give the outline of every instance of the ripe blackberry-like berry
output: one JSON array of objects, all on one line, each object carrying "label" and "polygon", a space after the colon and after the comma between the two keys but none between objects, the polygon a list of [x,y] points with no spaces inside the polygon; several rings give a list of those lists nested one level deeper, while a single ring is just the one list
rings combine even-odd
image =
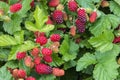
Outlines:
[{"label": "ripe blackberry-like berry", "polygon": [[85,31],[85,23],[81,22],[78,18],[75,22],[77,29],[80,33],[86,32]]},{"label": "ripe blackberry-like berry", "polygon": [[48,3],[50,7],[56,7],[60,2],[60,0],[50,0],[49,3]]},{"label": "ripe blackberry-like berry", "polygon": [[46,44],[47,42],[47,38],[44,36],[40,36],[36,38],[36,43],[38,43],[42,46]]},{"label": "ripe blackberry-like berry", "polygon": [[36,73],[37,72],[39,74],[51,74],[52,72],[52,68],[49,66],[45,64],[42,63],[35,66]]},{"label": "ripe blackberry-like berry", "polygon": [[42,53],[44,56],[48,56],[52,54],[52,50],[48,48],[42,48]]},{"label": "ripe blackberry-like berry", "polygon": [[17,59],[20,60],[24,58],[25,58],[26,54],[26,52],[18,52],[16,56]]},{"label": "ripe blackberry-like berry", "polygon": [[59,24],[63,23],[63,12],[59,10],[55,10],[52,15],[53,20],[57,23]]},{"label": "ripe blackberry-like berry", "polygon": [[61,38],[60,34],[53,34],[50,36],[50,40],[53,42],[59,42]]},{"label": "ripe blackberry-like berry", "polygon": [[14,13],[19,11],[22,7],[22,4],[21,3],[17,3],[10,6],[10,12]]},{"label": "ripe blackberry-like berry", "polygon": [[49,63],[53,62],[52,61],[52,57],[50,56],[45,56],[43,57],[44,61],[45,61]]},{"label": "ripe blackberry-like berry", "polygon": [[79,8],[77,12],[78,18],[81,22],[86,23],[87,20],[86,13],[85,9],[81,8]]},{"label": "ripe blackberry-like berry", "polygon": [[74,0],[70,0],[68,3],[68,9],[73,12],[75,12],[76,11],[78,7],[76,1]]}]

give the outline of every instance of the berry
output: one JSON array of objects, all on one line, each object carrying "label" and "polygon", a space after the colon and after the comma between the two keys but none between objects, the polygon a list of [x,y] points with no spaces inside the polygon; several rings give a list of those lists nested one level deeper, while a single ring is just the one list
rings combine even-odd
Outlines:
[{"label": "berry", "polygon": [[34,77],[30,76],[25,79],[26,80],[36,80]]},{"label": "berry", "polygon": [[53,42],[57,42],[60,41],[61,36],[58,34],[53,34],[50,36],[50,40]]},{"label": "berry", "polygon": [[50,16],[48,16],[48,20],[47,20],[46,24],[53,24],[53,22],[50,18]]},{"label": "berry", "polygon": [[36,47],[32,49],[34,50],[31,51],[32,56],[38,56],[39,52],[39,48]]},{"label": "berry", "polygon": [[59,24],[63,23],[63,12],[59,10],[55,10],[52,15],[53,20],[57,23]]},{"label": "berry", "polygon": [[52,62],[52,57],[50,56],[45,56],[43,57],[44,61],[45,61],[49,63]]},{"label": "berry", "polygon": [[74,26],[73,25],[70,29],[70,34],[73,36],[77,35],[76,34],[76,27]]},{"label": "berry", "polygon": [[78,19],[75,21],[75,23],[77,28],[80,33],[86,32],[85,31],[85,24]]},{"label": "berry", "polygon": [[59,4],[56,8],[56,10],[61,10],[61,12],[64,8],[65,7],[61,4]]},{"label": "berry", "polygon": [[32,58],[29,56],[27,56],[24,58],[24,62],[27,67],[30,67],[31,66]]},{"label": "berry", "polygon": [[4,10],[2,9],[0,9],[0,16],[4,15]]},{"label": "berry", "polygon": [[52,50],[48,48],[42,48],[42,54],[45,56],[49,55],[48,56],[52,54]]},{"label": "berry", "polygon": [[17,73],[19,78],[25,78],[26,77],[26,73],[25,70],[21,69],[17,71],[19,72]]},{"label": "berry", "polygon": [[66,22],[68,20],[68,16],[67,13],[64,12],[63,14],[63,18]]},{"label": "berry", "polygon": [[52,72],[52,68],[49,66],[45,64],[41,64],[43,63],[36,65],[35,69],[38,74],[51,74]]},{"label": "berry", "polygon": [[34,34],[36,38],[41,36],[45,36],[45,34],[46,33],[37,31],[35,32],[34,33]]},{"label": "berry", "polygon": [[78,18],[81,22],[86,23],[87,19],[86,17],[86,13],[85,9],[81,8],[79,8],[77,12]]},{"label": "berry", "polygon": [[101,5],[103,7],[108,7],[110,5],[108,1],[106,0],[102,0]]},{"label": "berry", "polygon": [[50,7],[56,7],[60,2],[60,0],[50,0],[49,3],[48,3]]},{"label": "berry", "polygon": [[78,7],[76,2],[74,1],[76,0],[70,0],[68,3],[68,9],[73,12],[75,12],[76,11]]},{"label": "berry", "polygon": [[63,76],[65,73],[66,72],[62,69],[57,68],[53,68],[53,73],[52,71],[53,75],[58,76]]},{"label": "berry", "polygon": [[40,37],[36,38],[36,43],[39,43],[41,46],[46,44],[47,42],[47,38],[44,36],[38,36]]},{"label": "berry", "polygon": [[54,42],[54,43],[50,45],[50,50],[51,48],[54,53],[58,53],[59,51],[58,46],[59,48],[60,43],[58,42]]},{"label": "berry", "polygon": [[17,59],[20,60],[24,58],[25,58],[26,54],[26,52],[18,52],[16,56]]},{"label": "berry", "polygon": [[30,4],[31,8],[35,7],[34,6],[34,0],[32,0],[32,2]]},{"label": "berry", "polygon": [[12,72],[13,77],[16,78],[18,77],[17,72],[18,74],[18,69],[14,69]]},{"label": "berry", "polygon": [[41,57],[38,56],[34,58],[34,62],[37,66],[38,63],[39,65],[41,61]]},{"label": "berry", "polygon": [[119,43],[120,41],[120,35],[119,37],[115,37],[113,41],[113,43]]},{"label": "berry", "polygon": [[18,3],[11,5],[10,8],[10,12],[14,13],[17,12],[22,8],[22,4]]},{"label": "berry", "polygon": [[97,13],[95,11],[90,14],[90,18],[89,19],[91,23],[94,23],[95,22],[97,17]]}]

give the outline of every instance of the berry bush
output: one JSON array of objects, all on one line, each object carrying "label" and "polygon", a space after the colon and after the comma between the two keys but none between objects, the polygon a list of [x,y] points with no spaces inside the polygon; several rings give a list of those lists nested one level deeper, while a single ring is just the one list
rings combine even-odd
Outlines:
[{"label": "berry bush", "polygon": [[120,22],[120,0],[0,0],[0,80],[120,80]]}]

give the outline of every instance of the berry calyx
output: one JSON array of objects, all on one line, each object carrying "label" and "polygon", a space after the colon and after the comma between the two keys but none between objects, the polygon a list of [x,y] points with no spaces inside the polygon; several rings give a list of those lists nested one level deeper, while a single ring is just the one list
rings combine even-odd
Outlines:
[{"label": "berry calyx", "polygon": [[52,68],[49,66],[45,64],[41,64],[43,63],[36,65],[35,69],[38,74],[51,74],[52,72]]},{"label": "berry calyx", "polygon": [[17,3],[10,6],[10,12],[15,13],[19,11],[20,9],[21,11],[22,5],[21,3]]},{"label": "berry calyx", "polygon": [[62,37],[58,34],[53,34],[50,36],[50,40],[53,42],[59,42],[61,38]]},{"label": "berry calyx", "polygon": [[25,58],[26,54],[26,52],[18,52],[16,56],[17,59],[20,60],[24,58]]},{"label": "berry calyx", "polygon": [[70,0],[68,3],[68,9],[73,12],[75,12],[76,11],[78,7],[76,1],[74,0]]},{"label": "berry calyx", "polygon": [[55,10],[52,15],[53,20],[57,23],[59,24],[63,23],[63,12],[60,10]]}]

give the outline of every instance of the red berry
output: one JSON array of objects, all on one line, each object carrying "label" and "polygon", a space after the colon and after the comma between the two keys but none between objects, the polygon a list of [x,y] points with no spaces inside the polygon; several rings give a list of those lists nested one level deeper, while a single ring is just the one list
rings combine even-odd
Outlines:
[{"label": "red berry", "polygon": [[68,6],[69,10],[75,12],[76,11],[78,7],[76,1],[75,0],[71,0],[68,2]]},{"label": "red berry", "polygon": [[50,36],[50,40],[53,42],[57,42],[60,41],[61,37],[59,34],[53,34]]},{"label": "red berry", "polygon": [[52,57],[50,56],[45,56],[43,57],[44,61],[45,61],[49,63],[52,62]]},{"label": "red berry", "polygon": [[25,58],[26,54],[26,52],[18,52],[16,56],[17,59],[20,60],[24,58]]},{"label": "red berry", "polygon": [[59,10],[55,10],[52,15],[53,20],[57,23],[59,24],[63,23],[63,12]]},{"label": "red berry", "polygon": [[115,37],[113,41],[113,43],[119,43],[120,41],[120,35],[119,37]]},{"label": "red berry", "polygon": [[38,56],[34,58],[34,62],[37,66],[38,63],[39,65],[41,61],[41,57]]},{"label": "red berry", "polygon": [[14,69],[12,72],[13,77],[16,78],[18,77],[17,73],[18,75],[18,69]]},{"label": "red berry", "polygon": [[77,29],[80,33],[86,32],[85,31],[85,23],[81,22],[78,18],[75,22]]},{"label": "red berry", "polygon": [[53,75],[58,76],[63,76],[65,73],[66,72],[62,69],[57,68],[53,68],[53,73],[52,71]]},{"label": "red berry", "polygon": [[86,23],[87,20],[86,13],[85,9],[81,8],[79,8],[77,12],[78,16],[78,18],[81,22]]},{"label": "red berry", "polygon": [[91,23],[94,23],[95,22],[97,17],[97,13],[95,12],[96,11],[92,12],[89,19]]},{"label": "red berry", "polygon": [[50,0],[49,3],[48,3],[50,7],[56,7],[60,2],[60,0]]},{"label": "red berry", "polygon": [[17,3],[10,6],[10,12],[14,13],[19,11],[22,7],[22,4],[21,3]]},{"label": "red berry", "polygon": [[70,29],[70,34],[73,36],[77,35],[76,34],[76,27],[74,26],[73,25]]},{"label": "red berry", "polygon": [[102,0],[101,5],[103,7],[109,7],[110,4],[109,3],[107,0]]},{"label": "red berry", "polygon": [[27,56],[24,58],[24,62],[27,67],[30,67],[31,66],[32,58],[29,56]]},{"label": "red berry", "polygon": [[45,56],[49,55],[48,56],[52,54],[52,50],[48,48],[42,48],[42,54]]},{"label": "red berry", "polygon": [[39,43],[41,46],[46,44],[47,42],[47,38],[44,36],[38,36],[40,37],[36,38],[36,43]]},{"label": "red berry", "polygon": [[32,2],[30,4],[31,8],[35,7],[34,6],[34,0],[32,0]]},{"label": "red berry", "polygon": [[48,16],[48,20],[47,20],[46,24],[53,24],[53,22],[50,18],[50,16]]},{"label": "red berry", "polygon": [[26,71],[22,69],[18,70],[18,77],[21,78],[25,78],[26,76]]},{"label": "red berry", "polygon": [[36,80],[34,77],[30,76],[25,79],[26,80]]},{"label": "red berry", "polygon": [[36,65],[35,69],[38,74],[51,74],[52,72],[52,68],[49,66],[45,64],[39,64],[37,65]]},{"label": "red berry", "polygon": [[31,51],[32,56],[38,56],[39,52],[39,48],[36,47],[32,49],[34,50]]}]

